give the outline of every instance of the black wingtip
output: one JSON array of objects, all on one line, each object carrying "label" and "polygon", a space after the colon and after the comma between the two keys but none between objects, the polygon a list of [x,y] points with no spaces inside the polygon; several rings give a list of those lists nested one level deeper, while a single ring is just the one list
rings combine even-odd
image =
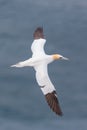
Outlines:
[{"label": "black wingtip", "polygon": [[51,109],[57,114],[57,115],[62,116],[63,114],[60,107],[58,99],[56,93],[56,91],[51,92],[53,93],[49,93],[45,95],[46,100]]},{"label": "black wingtip", "polygon": [[33,35],[34,39],[44,38],[43,31],[43,27],[37,27]]}]

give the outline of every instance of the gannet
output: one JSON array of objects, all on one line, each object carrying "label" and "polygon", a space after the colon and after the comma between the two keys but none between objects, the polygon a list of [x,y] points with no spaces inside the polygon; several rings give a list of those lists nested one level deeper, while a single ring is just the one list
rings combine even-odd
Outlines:
[{"label": "gannet", "polygon": [[14,65],[11,65],[11,67],[24,67],[26,66],[33,67],[35,71],[36,77],[37,82],[40,87],[41,90],[45,97],[48,104],[53,111],[58,115],[62,116],[62,113],[58,99],[55,87],[54,86],[49,77],[47,68],[49,63],[53,62],[54,60],[65,59],[63,60],[68,60],[68,58],[61,56],[63,55],[57,54],[49,55],[45,53],[44,48],[45,42],[46,44],[46,39],[44,38],[43,29],[42,27],[38,27],[34,32],[33,36],[34,38],[34,40],[31,46],[32,56],[32,57],[27,60],[23,61],[20,62]]}]

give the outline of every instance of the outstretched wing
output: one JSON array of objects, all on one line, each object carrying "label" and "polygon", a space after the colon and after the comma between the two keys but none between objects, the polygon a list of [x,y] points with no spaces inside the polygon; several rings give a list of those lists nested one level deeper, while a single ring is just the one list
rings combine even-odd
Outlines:
[{"label": "outstretched wing", "polygon": [[44,39],[36,39],[38,40],[34,40],[31,47],[32,55],[32,57],[39,57],[45,55],[44,49],[44,45],[46,42],[46,40]]},{"label": "outstretched wing", "polygon": [[44,55],[45,54],[44,49],[44,45],[46,42],[45,38],[44,40],[43,28],[42,27],[38,27],[35,31],[33,35],[34,39],[34,40],[32,44],[31,49],[33,54],[33,58],[35,55],[35,57]]},{"label": "outstretched wing", "polygon": [[42,91],[45,96],[47,102],[51,109],[58,115],[62,115],[62,113],[59,103],[57,96],[57,94],[55,88],[50,80],[49,76],[48,75],[47,68],[47,64],[44,63],[40,65],[35,67],[36,73],[36,79]]}]

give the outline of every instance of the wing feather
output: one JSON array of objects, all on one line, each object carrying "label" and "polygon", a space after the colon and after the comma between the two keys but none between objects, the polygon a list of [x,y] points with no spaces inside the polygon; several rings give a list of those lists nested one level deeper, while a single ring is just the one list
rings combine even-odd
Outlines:
[{"label": "wing feather", "polygon": [[35,68],[36,72],[36,79],[39,85],[40,87],[41,85],[41,89],[43,93],[45,96],[47,102],[51,109],[58,115],[62,115],[62,113],[59,103],[57,96],[56,91],[54,86],[50,80],[49,76],[48,75],[47,69],[47,65],[43,63],[39,65]]},{"label": "wing feather", "polygon": [[62,114],[62,113],[59,103],[58,99],[55,95],[56,92],[54,91],[51,93],[49,93],[45,95],[46,100],[51,109],[56,113],[56,114],[61,116]]},{"label": "wing feather", "polygon": [[43,29],[42,27],[38,27],[38,29],[37,27],[33,35],[34,39],[37,39],[44,38]]},{"label": "wing feather", "polygon": [[46,42],[46,40],[41,38],[39,39],[37,39],[33,41],[31,48],[32,54],[33,52],[32,57],[39,57],[45,55],[44,49],[44,45]]}]

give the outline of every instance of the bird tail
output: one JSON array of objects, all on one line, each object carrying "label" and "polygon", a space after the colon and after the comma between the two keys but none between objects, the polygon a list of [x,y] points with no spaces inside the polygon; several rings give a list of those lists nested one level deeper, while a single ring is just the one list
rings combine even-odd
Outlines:
[{"label": "bird tail", "polygon": [[16,63],[18,64],[11,65],[11,67],[19,67],[19,68],[27,66],[31,66],[32,68],[33,64],[32,59],[31,57],[30,59],[23,61]]},{"label": "bird tail", "polygon": [[17,67],[20,68],[25,66],[23,65],[22,62],[20,62],[18,63],[10,66],[13,67]]}]

